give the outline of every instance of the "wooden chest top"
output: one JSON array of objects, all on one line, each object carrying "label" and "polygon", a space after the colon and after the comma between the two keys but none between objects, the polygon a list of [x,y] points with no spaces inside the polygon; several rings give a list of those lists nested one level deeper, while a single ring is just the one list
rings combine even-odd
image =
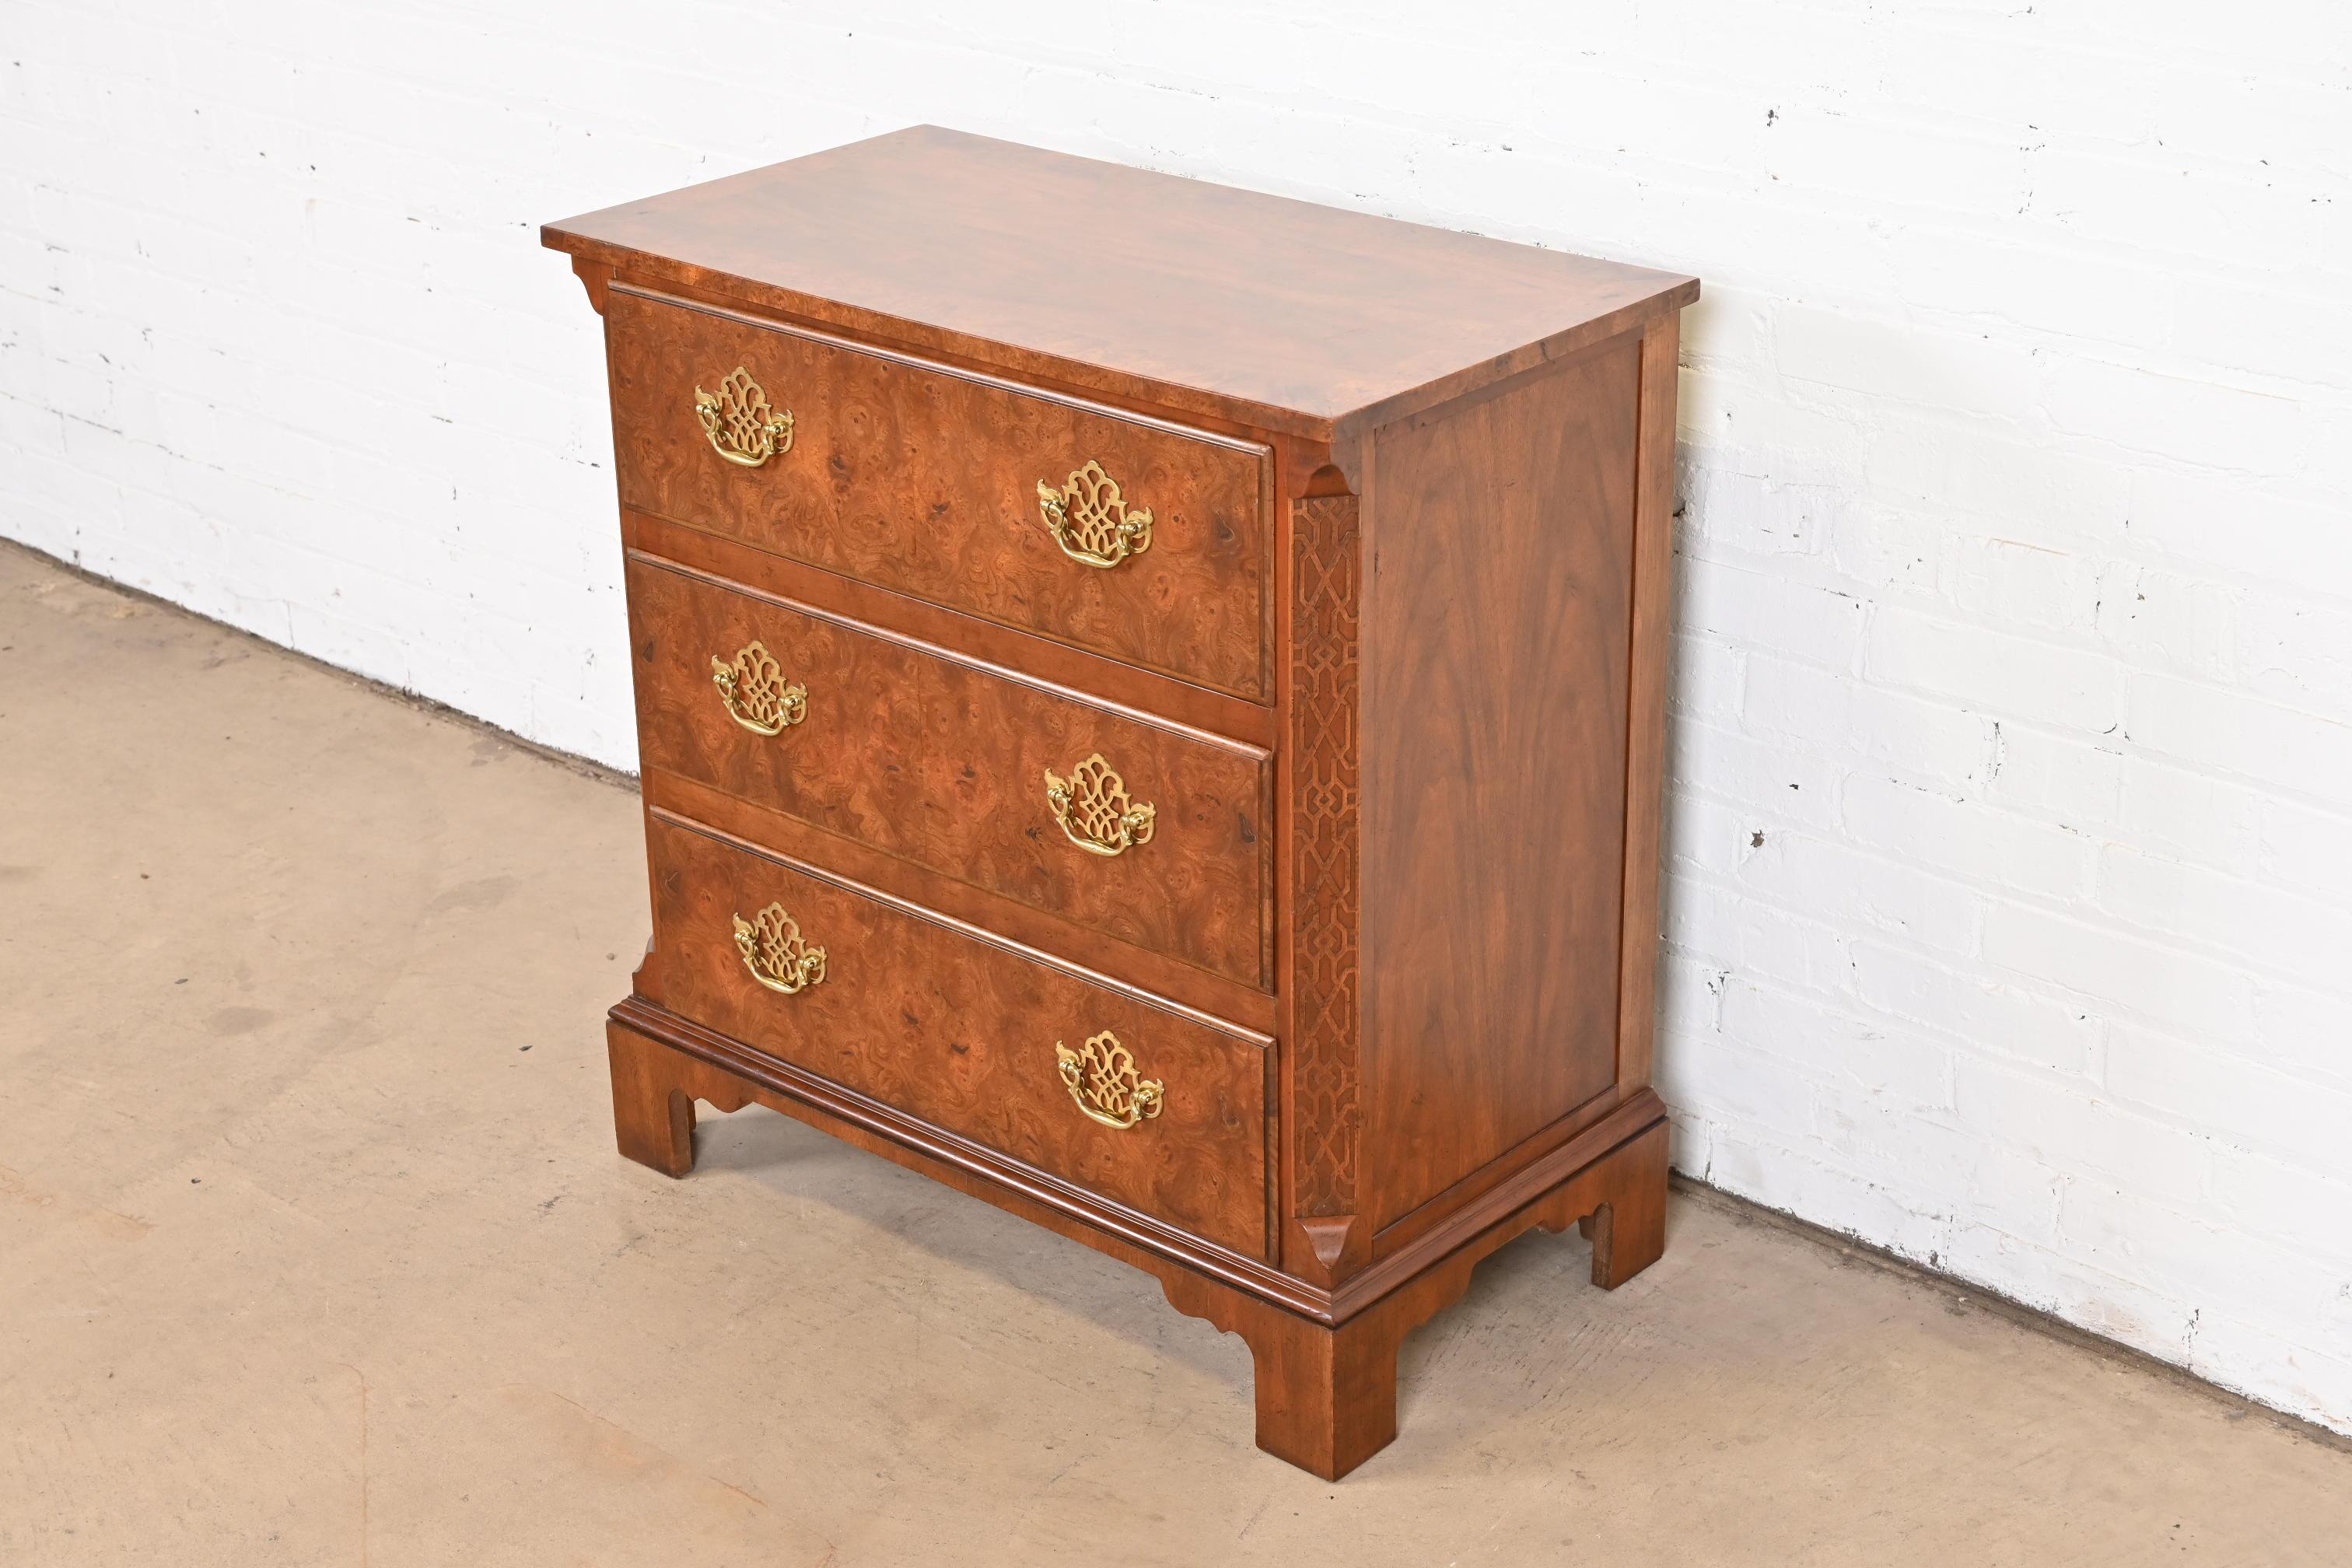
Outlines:
[{"label": "wooden chest top", "polygon": [[1319,437],[1385,413],[1384,405],[1408,397],[1458,394],[1615,334],[1643,318],[1696,298],[1696,279],[1042,151],[925,125],[546,226],[547,245],[639,277],[710,289],[851,331],[883,334],[905,345],[1253,426]]}]

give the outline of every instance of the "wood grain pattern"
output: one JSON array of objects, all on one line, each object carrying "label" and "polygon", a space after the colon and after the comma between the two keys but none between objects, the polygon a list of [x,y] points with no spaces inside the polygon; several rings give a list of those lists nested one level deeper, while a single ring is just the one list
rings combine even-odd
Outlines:
[{"label": "wood grain pattern", "polygon": [[[1265,1085],[1269,1045],[1105,986],[667,818],[649,818],[656,942],[662,954],[666,1006],[802,1068],[1237,1251],[1262,1254],[1265,1247]],[[1055,1041],[1075,1046],[1109,1029],[1133,1052],[1139,1072],[1167,1085],[1164,1112],[1125,1131],[1104,1128],[1083,1116],[1056,1075]],[[795,995],[779,995],[754,982],[732,941],[735,916],[752,917],[772,901],[780,903],[828,958],[825,979]]]},{"label": "wood grain pattern", "polygon": [[1654,992],[1660,928],[1659,894],[1675,522],[1675,461],[1679,321],[1672,315],[1647,326],[1640,342],[1638,455],[1629,668],[1622,966],[1618,1024],[1617,1079],[1628,1088],[1650,1083],[1655,1020]]},{"label": "wood grain pattern", "polygon": [[694,1165],[693,1131],[695,1116],[692,1096],[680,1082],[676,1062],[653,1041],[635,1031],[608,1026],[608,1055],[617,1147],[623,1156],[672,1177],[684,1177]]},{"label": "wood grain pattern", "polygon": [[1696,279],[1086,160],[930,127],[919,127],[546,226],[544,242],[634,275],[692,284],[846,331],[1166,406],[1223,413],[1243,423],[1328,437],[1337,421],[1430,385],[1453,396],[1676,309],[1697,295]]},{"label": "wood grain pattern", "polygon": [[1553,1164],[1563,1149],[1572,1148],[1593,1129],[1611,1121],[1651,1091],[1644,1089],[1622,1094],[1613,1087],[1580,1104],[1566,1116],[1549,1123],[1502,1154],[1480,1165],[1395,1219],[1380,1226],[1370,1237],[1370,1256],[1375,1262],[1393,1258],[1491,1200],[1492,1194],[1524,1178],[1527,1173]]},{"label": "wood grain pattern", "polygon": [[1619,1164],[1603,1202],[1579,1220],[1580,1231],[1592,1243],[1591,1278],[1594,1286],[1616,1290],[1663,1256],[1669,1175],[1669,1130],[1660,1121],[1618,1154]]},{"label": "wood grain pattern", "polygon": [[[623,503],[907,594],[1254,699],[1265,697],[1265,448],[1176,430],[720,312],[662,300],[615,286],[605,312],[618,476]],[[1064,553],[1040,514],[1037,484],[1061,485],[1091,459],[1120,484],[1128,506],[1153,512],[1150,549],[1108,569],[1083,564]],[[756,468],[729,464],[712,449],[695,417],[695,389],[715,387],[740,364],[795,422],[793,447]]]},{"label": "wood grain pattern", "polygon": [[1367,1137],[1382,1162],[1368,1206],[1376,1225],[1387,1224],[1610,1088],[1614,1083],[1624,835],[1625,731],[1638,353],[1634,341],[1623,340],[1470,401],[1381,429],[1373,446],[1365,641],[1378,661],[1364,715],[1364,1062]]},{"label": "wood grain pattern", "polygon": [[822,865],[827,871],[968,925],[977,925],[1018,945],[1055,955],[1197,1011],[1206,1012],[1267,1037],[1280,1033],[1279,1005],[1275,994],[1148,948],[1122,942],[1055,910],[1024,904],[816,827],[778,811],[660,768],[640,775],[644,803],[801,862]]},{"label": "wood grain pattern", "polygon": [[[625,568],[644,766],[678,773],[982,888],[1254,985],[1265,984],[1268,763],[1265,753],[1139,721],[842,621],[741,592],[637,555]],[[1152,837],[1116,857],[1093,856],[1068,841],[1047,804],[1044,774],[1063,775],[1097,752],[1121,773],[1133,798],[1154,805]],[[711,658],[729,659],[757,639],[809,693],[806,719],[775,736],[761,736],[733,721],[712,682]]]},{"label": "wood grain pattern", "polygon": [[951,647],[974,659],[1023,672],[1037,680],[1158,716],[1174,724],[1213,732],[1270,751],[1278,741],[1279,715],[1271,707],[990,621],[984,621],[642,511],[622,510],[624,546],[774,596],[807,604],[935,646]]}]

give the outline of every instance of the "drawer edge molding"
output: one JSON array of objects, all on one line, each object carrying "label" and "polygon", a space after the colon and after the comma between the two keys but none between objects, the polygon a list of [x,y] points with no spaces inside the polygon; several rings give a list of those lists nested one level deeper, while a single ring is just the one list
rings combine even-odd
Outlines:
[{"label": "drawer edge molding", "polygon": [[[630,995],[608,1010],[609,1021],[808,1110],[822,1131],[843,1131],[905,1153],[900,1162],[919,1168],[945,1166],[1020,1203],[1036,1205],[1103,1237],[1113,1250],[1129,1248],[1181,1267],[1326,1327],[1335,1327],[1427,1279],[1438,1284],[1451,1261],[1475,1262],[1530,1227],[1564,1185],[1600,1170],[1607,1157],[1665,1127],[1665,1107],[1645,1087],[1591,1128],[1397,1252],[1352,1277],[1337,1291],[1324,1289],[1260,1261],[1110,1202],[802,1069],[774,1060],[641,997]],[[1416,1323],[1448,1304],[1470,1281],[1466,1273],[1445,1282],[1447,1295],[1418,1303]]]},{"label": "drawer edge molding", "polygon": [[697,524],[624,504],[621,509],[624,550],[735,591],[878,631],[894,630],[899,637],[925,647],[965,650],[962,657],[995,668],[1030,672],[1026,679],[1053,689],[1092,694],[1090,700],[1108,708],[1265,748],[1275,745],[1277,712],[1271,700],[1243,697],[1151,667],[1136,664],[1049,636],[940,605],[925,599],[748,544]]},{"label": "drawer edge molding", "polygon": [[1272,1037],[1277,1031],[1277,1002],[1269,979],[1261,984],[1236,978],[1105,932],[1088,924],[983,888],[677,773],[649,766],[639,778],[642,802],[790,861],[831,866],[839,879],[895,893],[898,898],[1045,952],[1102,954],[1092,961],[1142,991],[1174,1000]]},{"label": "drawer edge molding", "polygon": [[1197,742],[1223,749],[1262,766],[1273,755],[1270,749],[1251,741],[1203,728],[1092,691],[1066,685],[842,612],[686,563],[633,545],[624,552],[630,561],[818,620],[1055,698],[1075,702]]},{"label": "drawer edge molding", "polygon": [[[614,285],[605,324],[618,488],[624,502],[715,530],[766,552],[844,572],[960,611],[1191,679],[1255,701],[1271,700],[1275,447],[1262,439],[1238,437],[651,289]],[[729,365],[789,389],[797,407],[795,457],[751,474],[714,459],[702,425],[677,413]],[[1139,557],[1157,524],[1149,566],[1091,572],[1070,560],[1073,532],[1037,510],[1040,485],[1073,473],[1107,469],[1151,501],[1124,516],[1139,531],[1116,555]],[[1073,527],[1095,511],[1084,504],[1067,510]]]},{"label": "drawer edge molding", "polygon": [[1276,1044],[1273,1036],[1094,969],[855,879],[826,868],[739,837],[661,805],[647,805],[647,816],[668,825],[714,840],[743,853],[782,866],[803,876],[873,901],[901,915],[940,926],[952,933],[1213,1030],[1266,1052]]},{"label": "drawer edge molding", "polygon": [[692,297],[615,279],[609,289],[661,304],[698,312],[745,326],[789,334],[837,350],[856,353],[930,374],[952,377],[1004,393],[1039,398],[1091,416],[1119,420],[1173,437],[1215,445],[1238,453],[1269,458],[1272,451],[1265,443],[1146,414],[1129,408],[856,338],[837,335],[805,323],[730,308]]},{"label": "drawer edge molding", "polygon": [[891,1144],[965,1171],[1144,1250],[1187,1266],[1311,1318],[1322,1319],[1329,1307],[1322,1292],[1278,1271],[1266,1262],[1161,1221],[803,1068],[781,1061],[634,994],[609,1009],[611,1021],[852,1125]]},{"label": "drawer edge molding", "polygon": [[1510,1230],[1528,1212],[1545,1204],[1565,1183],[1599,1166],[1607,1155],[1666,1125],[1666,1108],[1654,1091],[1644,1086],[1622,1101],[1601,1119],[1471,1200],[1391,1252],[1376,1259],[1349,1279],[1334,1292],[1333,1310],[1338,1320],[1352,1316],[1498,1232]]}]

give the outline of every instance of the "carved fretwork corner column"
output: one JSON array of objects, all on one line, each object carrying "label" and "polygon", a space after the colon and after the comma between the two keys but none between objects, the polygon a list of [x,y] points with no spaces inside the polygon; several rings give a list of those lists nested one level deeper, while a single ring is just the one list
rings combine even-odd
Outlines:
[{"label": "carved fretwork corner column", "polygon": [[1363,559],[1360,504],[1340,468],[1319,467],[1288,507],[1290,639],[1286,687],[1287,893],[1296,915],[1282,991],[1288,999],[1287,1164],[1291,1204],[1284,1241],[1284,1266],[1328,1289],[1370,1261],[1370,1226],[1359,1222],[1363,1122],[1360,978],[1360,847],[1359,746]]}]

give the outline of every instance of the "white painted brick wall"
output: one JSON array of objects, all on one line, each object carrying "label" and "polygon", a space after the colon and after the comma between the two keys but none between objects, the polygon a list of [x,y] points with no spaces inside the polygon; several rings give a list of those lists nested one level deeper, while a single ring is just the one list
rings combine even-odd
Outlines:
[{"label": "white painted brick wall", "polygon": [[0,5],[0,532],[561,748],[633,763],[597,324],[538,222],[925,120],[1401,216],[1700,273],[1709,292],[1685,321],[1682,545],[1660,1065],[1683,1169],[2052,1310],[2302,1415],[2352,1423],[2352,25],[2336,5],[2032,0],[1808,5],[1259,3],[669,4],[396,1],[360,8],[266,0],[5,0]]}]

